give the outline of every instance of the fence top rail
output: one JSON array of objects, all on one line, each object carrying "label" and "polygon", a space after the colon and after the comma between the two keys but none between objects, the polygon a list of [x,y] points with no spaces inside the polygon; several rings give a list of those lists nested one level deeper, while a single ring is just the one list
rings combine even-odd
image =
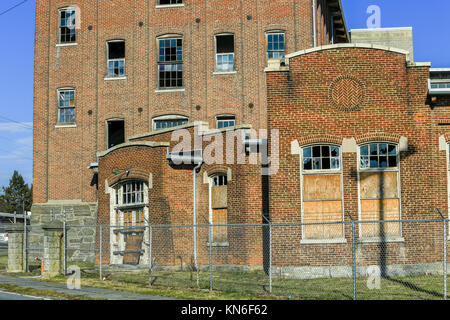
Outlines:
[{"label": "fence top rail", "polygon": [[[326,225],[345,225],[355,223],[355,224],[398,223],[434,223],[446,221],[450,219],[401,219],[399,220],[354,220],[350,221],[346,220],[342,221],[326,222],[303,222],[281,223],[271,223],[271,227],[303,226]],[[250,224],[241,223],[239,224],[200,224],[192,225],[194,224],[183,225],[179,224],[173,225],[165,225],[161,224],[138,226],[129,229],[139,229],[141,230],[149,228],[191,228],[196,227],[200,228],[217,227],[267,227],[270,225],[263,223],[248,223]],[[67,224],[66,228],[94,228],[101,227],[106,229],[111,228],[123,228],[123,226],[109,225],[101,225],[97,224],[89,225],[71,225]]]}]

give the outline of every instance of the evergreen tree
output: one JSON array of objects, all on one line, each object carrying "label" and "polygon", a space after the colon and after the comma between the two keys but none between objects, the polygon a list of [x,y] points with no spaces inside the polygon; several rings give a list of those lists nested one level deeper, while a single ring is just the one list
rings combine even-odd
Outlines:
[{"label": "evergreen tree", "polygon": [[3,195],[0,195],[0,212],[7,213],[14,213],[14,211],[19,214],[23,214],[23,202],[26,211],[30,211],[32,203],[32,187],[30,188],[25,182],[22,176],[15,170],[11,180],[10,178],[9,186],[2,188]]}]

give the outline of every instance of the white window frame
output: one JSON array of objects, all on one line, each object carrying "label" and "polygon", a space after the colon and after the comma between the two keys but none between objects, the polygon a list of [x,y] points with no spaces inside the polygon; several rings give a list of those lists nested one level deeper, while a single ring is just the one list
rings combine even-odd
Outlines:
[{"label": "white window frame", "polygon": [[[217,34],[214,36],[215,46],[215,74],[220,73],[224,74],[231,73],[235,73],[236,71],[235,55],[236,47],[235,38],[236,40],[234,33],[219,33],[221,34]],[[221,37],[219,36],[233,36],[233,45],[234,45],[232,53],[217,53],[217,37]],[[232,56],[233,61],[232,70],[219,70],[218,66],[218,62],[219,56]]]},{"label": "white window frame", "polygon": [[189,118],[185,116],[179,115],[166,115],[162,116],[159,116],[152,119],[152,125],[153,131],[157,131],[170,129],[177,128],[178,126],[167,128],[158,129],[156,128],[156,124],[158,121],[162,121],[167,120],[167,121],[174,120],[185,120],[188,122],[189,122]]},{"label": "white window frame", "polygon": [[[76,7],[70,6],[62,8],[58,8],[58,39],[57,44],[62,46],[66,45],[68,46],[72,45],[76,45],[78,40],[78,34],[76,30],[76,22],[78,18],[77,16],[78,12]],[[62,29],[61,22],[61,14],[62,12],[66,12],[68,11],[74,11],[75,13],[75,23],[74,27],[75,33],[75,41],[66,42],[62,42],[61,39],[61,27]]]},{"label": "white window frame", "polygon": [[[64,88],[58,88],[57,91],[57,126],[59,127],[72,126],[77,123],[76,122],[76,100],[77,102],[76,95],[76,89],[73,87],[68,87]],[[60,104],[60,96],[61,92],[65,92],[68,91],[72,91],[74,92],[74,96],[75,104],[72,108],[72,106],[66,107],[61,107]],[[60,116],[61,109],[73,109],[74,111],[74,121],[72,122],[60,122]]]},{"label": "white window frame", "polygon": [[[344,221],[345,213],[344,193],[343,174],[343,158],[342,151],[343,149],[341,145],[330,143],[315,143],[302,146],[300,153],[300,178],[301,212],[302,234],[301,244],[335,244],[346,243],[345,232],[345,226],[342,222],[342,233],[342,238],[328,239],[305,239],[304,220],[305,213],[304,210],[304,175],[334,175],[339,174],[341,178],[341,190],[342,212],[342,221]],[[339,150],[339,169],[304,170],[304,149],[309,148],[315,146],[324,146],[337,147]]]},{"label": "white window frame", "polygon": [[281,33],[284,37],[284,48],[283,53],[284,51],[284,58],[286,55],[286,31],[282,30],[271,30],[266,32],[266,59],[267,61],[271,59],[277,59],[275,58],[269,58],[269,53],[272,52],[280,52],[283,50],[269,50],[269,35],[277,35],[275,34],[281,35]]},{"label": "white window frame", "polygon": [[182,3],[160,4],[160,0],[157,0],[156,3],[156,8],[162,8],[179,7],[183,7],[184,5],[184,0],[182,0]]},{"label": "white window frame", "polygon": [[[156,62],[157,66],[156,71],[156,92],[184,91],[185,89],[185,62],[184,64],[186,54],[185,49],[184,39],[183,35],[179,34],[166,34],[156,38]],[[182,61],[160,62],[160,40],[182,40]],[[181,70],[182,76],[182,86],[178,86],[172,87],[174,86],[166,87],[167,86],[161,87],[160,84],[160,65],[181,65],[182,71]]]},{"label": "white window frame", "polygon": [[[362,222],[362,215],[361,200],[362,202],[361,195],[360,174],[370,172],[397,172],[397,180],[399,200],[399,221],[403,220],[402,219],[402,208],[401,185],[401,181],[400,144],[392,142],[384,141],[379,141],[377,140],[363,143],[357,146],[357,167],[358,175],[357,173],[358,205],[358,220]],[[371,145],[373,144],[387,144],[396,145],[397,157],[397,168],[361,168],[361,148],[367,145]],[[399,238],[388,238],[384,240],[387,242],[400,242],[404,241],[403,236],[402,224],[403,223],[399,222],[400,226],[399,227],[400,233]],[[359,228],[358,236],[360,240],[370,242],[379,242],[379,240],[365,237],[363,237],[362,232],[362,228]],[[369,148],[369,159],[370,157],[370,146]],[[389,199],[388,197],[383,199]],[[369,161],[370,164],[370,158]]]},{"label": "white window frame", "polygon": [[[107,60],[106,68],[107,72],[106,79],[121,79],[126,78],[126,41],[124,40],[118,39],[116,40],[110,40],[106,42]],[[109,59],[109,44],[116,42],[122,42],[124,43],[125,51],[125,56],[124,58],[114,59]],[[117,75],[119,76],[111,75],[110,72],[110,62],[120,62],[123,61],[123,75]]]},{"label": "white window frame", "polygon": [[[229,115],[225,114],[227,115],[220,115],[216,116],[216,128],[219,129],[224,129],[231,128],[236,126],[236,116],[234,115]],[[234,121],[234,125],[233,126],[229,126],[221,128],[219,128],[219,124],[221,121],[225,121],[223,122],[230,121]],[[225,119],[226,118],[228,119]]]}]

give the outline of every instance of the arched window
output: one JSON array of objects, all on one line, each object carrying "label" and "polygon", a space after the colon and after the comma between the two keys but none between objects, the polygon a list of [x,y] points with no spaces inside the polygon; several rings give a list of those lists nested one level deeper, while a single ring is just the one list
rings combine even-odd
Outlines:
[{"label": "arched window", "polygon": [[[398,146],[396,144],[383,142],[374,142],[359,146],[359,155],[358,174],[360,202],[360,218],[362,221],[393,220],[399,220],[401,211],[400,187],[399,158]],[[401,237],[401,228],[400,223],[363,223],[360,227],[360,236],[363,238],[374,238],[397,237]]]},{"label": "arched window", "polygon": [[[303,223],[342,222],[343,218],[343,202],[341,158],[341,151],[339,146],[333,145],[317,144],[317,145],[304,146],[301,158],[302,169],[301,174],[302,210],[302,219]],[[335,224],[317,225],[312,224],[303,226],[303,234],[302,238],[304,243],[325,240],[332,242],[343,241],[344,237],[343,232],[343,225],[340,223]]]},{"label": "arched window", "polygon": [[171,128],[187,124],[189,120],[188,121],[188,117],[183,116],[179,115],[165,115],[167,116],[162,116],[154,118],[153,121],[153,130],[159,130]]}]

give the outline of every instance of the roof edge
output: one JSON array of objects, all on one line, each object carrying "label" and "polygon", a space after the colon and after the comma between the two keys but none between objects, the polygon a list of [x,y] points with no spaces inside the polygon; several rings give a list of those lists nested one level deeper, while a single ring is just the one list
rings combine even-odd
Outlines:
[{"label": "roof edge", "polygon": [[137,142],[127,142],[116,146],[107,150],[97,152],[97,157],[99,158],[104,157],[110,153],[111,153],[119,149],[138,146],[148,147],[152,148],[163,147],[169,147],[171,143],[167,142],[158,142],[144,141],[141,141]]}]

